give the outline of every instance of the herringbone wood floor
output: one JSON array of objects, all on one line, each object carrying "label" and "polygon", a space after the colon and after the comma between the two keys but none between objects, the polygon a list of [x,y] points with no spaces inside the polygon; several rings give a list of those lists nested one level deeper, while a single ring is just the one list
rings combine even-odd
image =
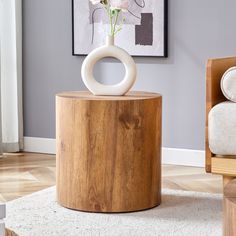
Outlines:
[{"label": "herringbone wood floor", "polygon": [[[28,153],[5,155],[0,161],[0,202],[3,202],[15,199],[51,186],[55,185],[55,156],[51,155]],[[222,190],[222,181],[221,177],[209,174],[206,174],[203,168],[187,167],[182,166],[164,165],[163,168],[163,188],[177,189],[181,190],[198,191],[216,193],[220,193]]]}]

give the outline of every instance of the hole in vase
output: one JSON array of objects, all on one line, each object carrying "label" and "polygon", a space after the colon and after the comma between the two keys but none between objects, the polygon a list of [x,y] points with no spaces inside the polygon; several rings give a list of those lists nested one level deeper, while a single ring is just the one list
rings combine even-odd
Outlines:
[{"label": "hole in vase", "polygon": [[95,64],[93,74],[95,79],[100,83],[107,85],[113,85],[118,83],[124,79],[125,73],[125,68],[122,62],[119,60],[115,58],[108,58],[108,57],[100,60]]}]

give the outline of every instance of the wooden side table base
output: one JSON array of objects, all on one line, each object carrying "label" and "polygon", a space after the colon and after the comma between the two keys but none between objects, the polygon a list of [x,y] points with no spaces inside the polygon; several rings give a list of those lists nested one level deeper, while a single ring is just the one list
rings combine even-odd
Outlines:
[{"label": "wooden side table base", "polygon": [[87,92],[70,92],[57,95],[56,100],[57,160],[57,199],[60,204],[68,208],[84,211],[95,212],[129,212],[152,208],[160,204],[161,200],[161,140],[162,98],[159,94],[136,92],[132,92],[125,96],[110,97],[102,96],[94,96]]}]

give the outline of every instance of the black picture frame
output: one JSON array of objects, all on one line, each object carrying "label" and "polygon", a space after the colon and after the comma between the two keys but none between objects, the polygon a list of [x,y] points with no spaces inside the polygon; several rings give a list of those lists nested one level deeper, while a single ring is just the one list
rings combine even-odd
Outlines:
[{"label": "black picture frame", "polygon": [[[133,57],[149,57],[164,58],[168,58],[169,53],[168,46],[168,9],[169,3],[168,5],[168,0],[164,0],[164,26],[163,24],[164,30],[163,28],[164,34],[164,49],[163,56],[143,55],[133,55]],[[86,56],[89,54],[76,54],[74,48],[74,36],[75,38],[74,29],[74,0],[71,0],[71,4],[72,14],[71,12],[72,18],[72,56]]]}]

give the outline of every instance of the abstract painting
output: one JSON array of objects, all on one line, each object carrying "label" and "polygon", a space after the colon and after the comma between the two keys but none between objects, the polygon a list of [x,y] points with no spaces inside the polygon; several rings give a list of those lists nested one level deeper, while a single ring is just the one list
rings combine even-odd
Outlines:
[{"label": "abstract painting", "polygon": [[[129,0],[129,10],[121,15],[125,17],[125,21],[121,31],[115,36],[115,44],[124,49],[131,55],[136,56],[150,56],[167,57],[167,0]],[[73,55],[86,55],[96,48],[100,46],[104,45],[109,26],[107,16],[102,6],[91,4],[89,0],[72,0],[73,34]]]}]

